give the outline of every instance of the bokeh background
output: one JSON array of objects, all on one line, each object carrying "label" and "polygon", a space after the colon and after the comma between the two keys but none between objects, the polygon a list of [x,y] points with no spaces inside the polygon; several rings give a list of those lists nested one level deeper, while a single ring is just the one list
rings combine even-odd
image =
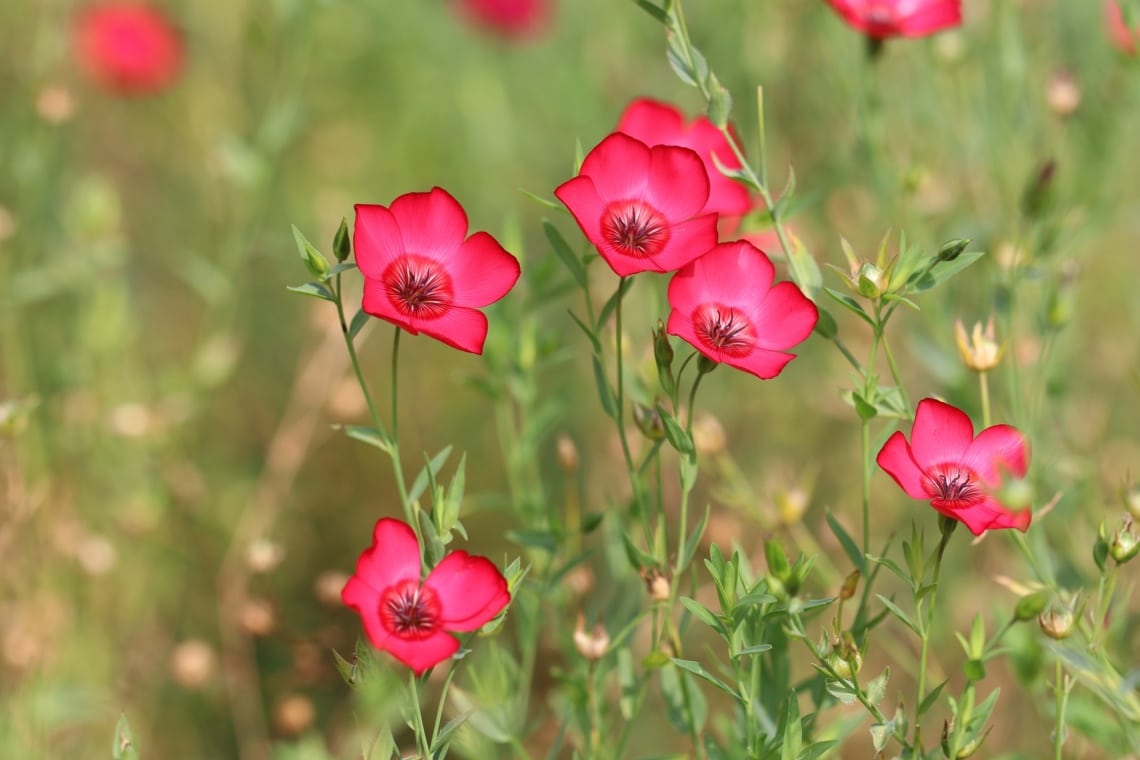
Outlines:
[{"label": "bokeh background", "polygon": [[[631,1],[564,0],[536,33],[512,39],[470,24],[448,0],[203,0],[162,5],[185,36],[185,68],[167,89],[147,97],[118,97],[78,72],[70,35],[81,2],[20,0],[0,4],[0,587],[0,757],[106,757],[119,713],[128,715],[146,757],[256,757],[264,739],[278,758],[358,757],[367,717],[338,676],[329,650],[352,651],[359,623],[337,597],[378,516],[399,512],[387,460],[332,427],[366,419],[329,306],[285,290],[308,279],[291,240],[293,223],[324,251],[352,205],[442,185],[466,206],[474,229],[488,229],[523,259],[523,286],[494,309],[487,362],[420,337],[403,343],[401,445],[411,463],[451,442],[468,456],[465,520],[475,548],[503,561],[525,552],[508,532],[521,526],[509,504],[521,471],[554,510],[573,486],[589,511],[604,513],[619,500],[624,477],[590,377],[587,344],[565,313],[574,301],[540,228],[543,217],[576,235],[570,219],[533,201],[573,174],[576,151],[605,137],[630,99],[652,95],[696,114],[703,104],[666,65],[662,29]],[[987,257],[898,321],[892,339],[913,399],[937,393],[979,415],[975,379],[958,360],[951,325],[1004,309],[1016,327],[1007,352],[1027,379],[1015,398],[1002,374],[994,377],[995,417],[1030,431],[1038,507],[1061,496],[1030,532],[1031,543],[1073,587],[1089,581],[1096,524],[1119,516],[1118,490],[1139,467],[1140,267],[1140,67],[1109,42],[1101,4],[1092,0],[967,0],[964,28],[926,40],[889,42],[873,64],[863,41],[820,1],[702,0],[685,4],[692,37],[735,98],[734,122],[750,155],[757,155],[756,85],[764,85],[770,167],[779,184],[794,165],[798,189],[792,226],[821,262],[844,268],[840,237],[869,258],[890,229],[931,250],[949,238],[969,238]],[[815,336],[778,380],[767,382],[723,369],[705,381],[701,500],[713,506],[708,540],[754,553],[772,533],[820,553],[821,586],[847,573],[822,518],[828,508],[854,528],[859,510],[858,420],[840,393],[853,382],[834,347]],[[963,630],[975,613],[1007,615],[1027,568],[1000,537],[953,544],[944,573],[944,619]],[[1026,657],[994,676],[1004,689],[994,720],[993,749],[1039,758],[1050,746],[1040,658]],[[513,421],[484,391],[514,372],[529,401],[523,462],[505,463],[499,442]],[[652,379],[649,330],[665,313],[660,287],[635,290],[625,324],[635,367]],[[882,536],[933,516],[875,478],[875,531]],[[537,756],[551,742],[541,717],[561,654],[539,663],[528,749]],[[368,329],[361,351],[376,394],[387,394],[388,328]],[[869,337],[835,310],[846,343],[865,355]],[[575,443],[581,463],[575,475],[559,465],[559,435]],[[1020,255],[1028,273],[1012,298],[1002,273]],[[1038,208],[1025,195],[1047,165],[1053,178]],[[503,358],[530,352],[551,360],[506,370]],[[944,671],[955,672],[955,645],[947,627]],[[573,622],[552,620],[551,639],[565,641]],[[646,729],[645,754],[671,745]],[[599,295],[615,280],[595,266]]]}]

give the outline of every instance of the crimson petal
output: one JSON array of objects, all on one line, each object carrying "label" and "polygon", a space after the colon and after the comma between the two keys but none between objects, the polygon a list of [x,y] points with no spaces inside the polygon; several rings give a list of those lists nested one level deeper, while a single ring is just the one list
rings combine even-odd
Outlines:
[{"label": "crimson petal", "polygon": [[448,630],[473,632],[498,615],[510,600],[507,582],[494,564],[484,557],[469,555],[461,550],[448,555],[428,576],[425,585],[435,591],[441,601],[441,624]]}]

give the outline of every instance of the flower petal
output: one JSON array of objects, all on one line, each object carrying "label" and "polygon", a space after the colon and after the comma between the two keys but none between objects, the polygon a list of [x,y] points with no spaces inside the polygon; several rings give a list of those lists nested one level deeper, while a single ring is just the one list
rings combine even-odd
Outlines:
[{"label": "flower petal", "polygon": [[500,299],[514,286],[520,275],[520,266],[518,260],[504,249],[491,235],[485,232],[476,232],[463,243],[456,256],[446,264],[454,291],[454,304],[461,307],[482,307]]},{"label": "flower petal", "polygon": [[442,630],[440,630],[423,639],[404,639],[392,634],[385,640],[383,649],[413,670],[419,676],[428,669],[451,657],[458,649],[459,643],[456,639]]},{"label": "flower petal", "polygon": [[776,284],[751,314],[752,319],[757,331],[757,346],[764,348],[780,350],[789,348],[803,341],[810,335],[818,320],[818,310],[814,303],[804,295],[794,283],[787,281]]},{"label": "flower petal", "polygon": [[1028,468],[1029,455],[1027,442],[1020,431],[1008,425],[995,425],[982,431],[967,449],[962,461],[979,475],[986,484],[992,487],[999,485],[1003,475],[1012,475],[1019,478],[1024,476]]},{"label": "flower petal", "polygon": [[389,634],[380,621],[379,609],[380,591],[374,588],[357,576],[351,576],[342,590],[341,597],[345,605],[356,610],[360,616],[367,636],[374,647],[382,650]]},{"label": "flower petal", "polygon": [[[671,272],[700,257],[717,244],[717,218],[715,214],[706,214],[671,226],[669,239],[665,247],[651,258],[654,271]],[[646,261],[627,256],[617,257],[635,262]],[[644,271],[648,268],[643,266],[635,271]],[[608,257],[607,262],[614,266]],[[619,271],[619,275],[625,275]]]},{"label": "flower petal", "polygon": [[920,468],[927,470],[938,464],[959,463],[973,440],[973,427],[969,417],[965,413],[953,406],[928,397],[919,402],[913,426],[910,444],[914,460]]},{"label": "flower petal", "polygon": [[387,289],[380,280],[366,277],[364,281],[362,304],[363,310],[370,315],[385,320],[402,328],[413,334],[417,334],[418,330],[413,321],[398,310],[389,297]]},{"label": "flower petal", "polygon": [[684,145],[682,141],[684,132],[683,117],[678,109],[662,102],[647,98],[641,98],[633,101],[628,105],[619,120],[617,131],[630,136],[650,146],[657,145]]},{"label": "flower petal", "polygon": [[782,370],[797,355],[760,348],[756,348],[750,353],[742,357],[734,357],[726,354],[723,359],[724,363],[755,375],[762,379],[770,379],[776,377]]},{"label": "flower petal", "polygon": [[443,189],[436,187],[426,193],[409,193],[396,198],[389,208],[400,227],[405,251],[437,259],[442,262],[450,262],[467,236],[468,220],[465,211],[456,199]]},{"label": "flower petal", "polygon": [[627,135],[615,132],[606,137],[585,157],[579,174],[592,179],[599,197],[605,202],[643,198],[650,168],[650,149],[643,143]]},{"label": "flower petal", "polygon": [[353,249],[356,262],[362,274],[366,277],[379,278],[389,263],[405,253],[405,249],[399,224],[388,208],[379,205],[367,204],[356,204],[353,239]]},{"label": "flower petal", "polygon": [[774,267],[766,255],[747,242],[735,241],[714,246],[679,273],[669,285],[668,297],[671,305],[689,311],[702,304],[713,303],[734,307],[750,315],[755,305],[771,287],[775,274]]},{"label": "flower petal", "polygon": [[575,219],[585,236],[592,243],[598,246],[603,240],[601,229],[601,220],[606,204],[599,196],[593,180],[584,176],[579,176],[569,180],[558,187],[554,192],[555,196],[565,205]]},{"label": "flower petal", "polygon": [[461,631],[474,631],[498,615],[510,600],[507,582],[494,564],[484,557],[470,555],[463,551],[455,551],[445,557],[429,575],[424,584],[436,593],[441,603],[441,624],[446,630]]},{"label": "flower petal", "polygon": [[355,576],[378,593],[398,582],[410,579],[418,580],[421,576],[419,547],[415,534],[406,523],[390,518],[382,518],[375,525],[372,545],[361,554],[357,564]]},{"label": "flower petal", "polygon": [[920,1],[908,4],[916,7],[899,10],[900,17],[897,26],[902,35],[912,37],[926,36],[947,28],[960,25],[962,20],[961,0],[931,0],[924,2]]},{"label": "flower petal", "polygon": [[1032,518],[1032,513],[1029,509],[1015,511],[1009,510],[991,497],[986,497],[983,501],[949,515],[959,520],[975,535],[979,535],[987,530],[1012,528],[1025,532],[1029,526]]},{"label": "flower petal", "polygon": [[488,330],[487,317],[481,312],[472,308],[452,307],[439,317],[431,320],[413,319],[412,323],[416,332],[421,332],[457,349],[481,355]]},{"label": "flower petal", "polygon": [[911,448],[902,432],[897,430],[888,439],[876,457],[877,464],[912,498],[928,500],[929,496],[923,487],[924,473],[915,460]]},{"label": "flower petal", "polygon": [[650,149],[650,160],[644,199],[672,222],[680,222],[700,213],[708,200],[709,190],[709,176],[704,163],[696,152],[688,148],[666,145],[659,145]]}]

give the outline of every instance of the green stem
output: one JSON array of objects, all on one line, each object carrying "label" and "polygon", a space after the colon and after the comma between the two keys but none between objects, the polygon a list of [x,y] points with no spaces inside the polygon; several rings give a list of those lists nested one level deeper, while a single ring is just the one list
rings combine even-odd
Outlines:
[{"label": "green stem", "polygon": [[423,758],[430,758],[430,749],[423,721],[422,712],[418,690],[417,679],[415,673],[409,673],[409,679],[410,689],[414,706],[413,709],[413,728],[415,735],[417,746]]},{"label": "green stem", "polygon": [[988,428],[991,424],[991,411],[987,372],[981,371],[979,374],[979,381],[983,421],[983,428]]},{"label": "green stem", "polygon": [[396,326],[394,331],[391,356],[391,412],[392,438],[398,440],[398,360],[400,339],[402,330],[399,326]]},{"label": "green stem", "polygon": [[861,418],[860,435],[862,466],[862,548],[864,557],[869,553],[870,543],[870,483],[871,475],[869,421]]},{"label": "green stem", "polygon": [[897,364],[888,342],[884,333],[881,343],[886,358],[894,381],[899,392],[902,401],[905,408],[909,414],[911,408]]},{"label": "green stem", "polygon": [[335,303],[344,340],[357,381],[365,400],[374,425],[382,436],[385,432],[385,428],[381,420],[362,371],[357,353],[355,349],[353,339],[349,334],[349,327],[346,320],[342,302],[341,275],[337,273],[335,284]]},{"label": "green stem", "polygon": [[1054,760],[1063,760],[1063,746],[1065,738],[1065,718],[1069,691],[1062,664],[1061,658],[1057,656],[1055,666],[1055,676],[1056,716],[1054,732]]},{"label": "green stem", "polygon": [[453,659],[446,678],[440,695],[431,737],[431,746],[434,748],[439,735],[440,727],[445,706],[448,692],[456,671],[455,665],[457,661]]},{"label": "green stem", "polygon": [[925,696],[927,675],[927,667],[930,633],[934,615],[942,561],[946,547],[952,534],[951,530],[946,530],[941,533],[940,541],[936,551],[928,608],[922,626],[921,636],[922,640],[918,676],[914,723],[915,727],[914,740],[914,748],[921,754],[921,717],[918,710]]}]

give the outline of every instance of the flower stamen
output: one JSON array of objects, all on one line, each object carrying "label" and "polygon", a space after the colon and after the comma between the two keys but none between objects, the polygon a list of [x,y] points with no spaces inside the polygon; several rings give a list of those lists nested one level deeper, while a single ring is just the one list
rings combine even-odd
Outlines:
[{"label": "flower stamen", "polygon": [[429,587],[422,587],[417,580],[407,580],[390,587],[383,592],[379,601],[379,614],[382,625],[388,632],[403,639],[421,640],[430,636],[440,627],[440,604],[437,594]]},{"label": "flower stamen", "polygon": [[405,316],[428,320],[436,319],[445,314],[452,305],[453,295],[451,280],[444,268],[434,260],[412,254],[407,254],[390,263],[382,275],[381,280],[392,303]]},{"label": "flower stamen", "polygon": [[748,355],[754,346],[756,338],[756,331],[751,321],[737,309],[717,304],[702,304],[692,316],[694,330],[698,338],[710,348],[723,354],[736,358]]},{"label": "flower stamen", "polygon": [[646,204],[636,201],[620,201],[610,204],[604,211],[601,223],[602,236],[615,250],[625,255],[640,258],[652,257],[663,249],[669,238],[669,227],[663,216],[657,211]]},{"label": "flower stamen", "polygon": [[936,503],[951,509],[961,509],[975,505],[984,500],[985,494],[978,481],[978,477],[972,470],[957,464],[939,465],[925,474],[924,487]]}]

